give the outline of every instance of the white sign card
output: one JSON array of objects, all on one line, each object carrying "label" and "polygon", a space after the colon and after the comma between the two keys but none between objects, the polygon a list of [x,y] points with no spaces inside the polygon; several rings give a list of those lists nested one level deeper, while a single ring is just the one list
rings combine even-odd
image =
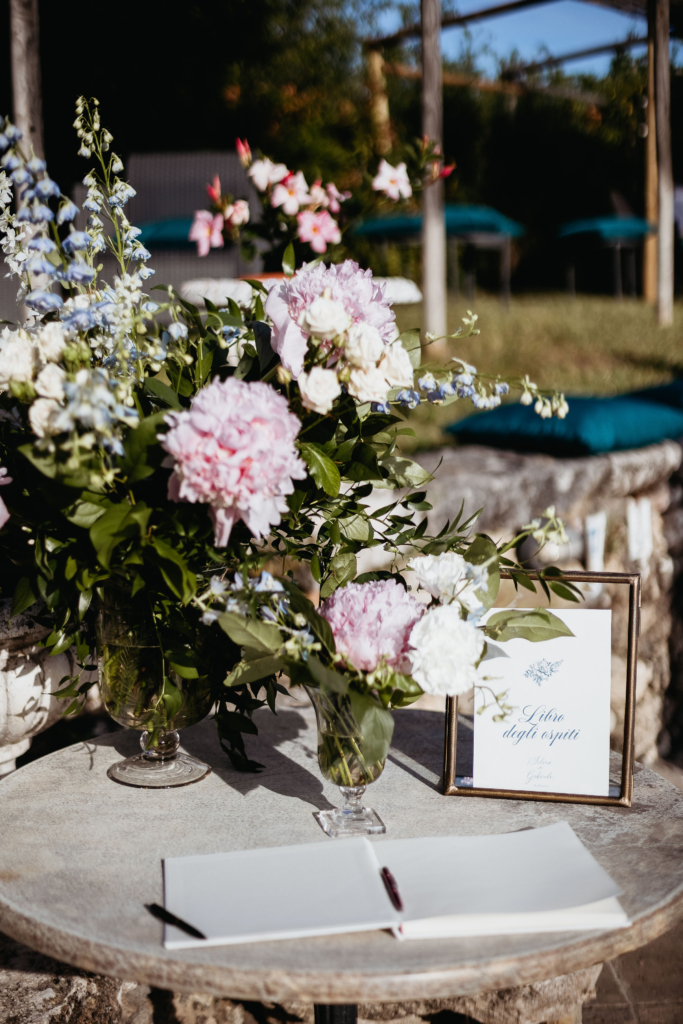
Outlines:
[{"label": "white sign card", "polygon": [[[489,689],[475,690],[473,787],[600,796],[609,796],[611,656],[611,610],[552,610],[571,630],[574,637],[562,637],[533,643],[519,638],[503,643],[488,642],[489,653],[483,665]],[[492,720],[500,710],[492,701],[492,694],[507,693],[503,701],[514,708],[503,722]],[[492,704],[482,714],[475,713],[483,703]]]}]

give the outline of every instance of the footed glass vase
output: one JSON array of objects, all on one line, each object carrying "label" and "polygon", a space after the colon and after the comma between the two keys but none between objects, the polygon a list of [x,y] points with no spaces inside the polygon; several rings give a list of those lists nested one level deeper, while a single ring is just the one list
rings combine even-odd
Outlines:
[{"label": "footed glass vase", "polygon": [[207,715],[212,705],[211,691],[207,678],[182,679],[165,664],[151,614],[145,602],[131,597],[127,591],[108,587],[99,608],[97,628],[99,682],[103,702],[110,716],[123,726],[141,731],[141,752],[111,766],[107,773],[112,780],[130,786],[150,788],[168,788],[197,782],[211,772],[208,765],[179,750],[178,729],[195,724]]},{"label": "footed glass vase", "polygon": [[386,827],[374,809],[363,806],[362,801],[367,786],[376,780],[382,773],[386,758],[372,760],[366,753],[362,732],[354,716],[349,697],[305,687],[315,709],[318,734],[318,759],[320,770],[325,778],[339,786],[343,801],[340,807],[315,813],[316,820],[327,834],[334,838],[385,833]]}]

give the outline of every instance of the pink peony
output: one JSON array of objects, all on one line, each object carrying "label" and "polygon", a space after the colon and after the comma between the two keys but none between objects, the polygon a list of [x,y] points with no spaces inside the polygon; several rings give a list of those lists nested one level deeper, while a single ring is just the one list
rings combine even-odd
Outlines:
[{"label": "pink peony", "polygon": [[335,591],[321,606],[320,613],[329,623],[333,632],[337,649],[358,670],[373,672],[383,657],[389,666],[400,671],[409,670],[409,638],[414,625],[424,614],[425,606],[412,597],[401,585],[392,580],[381,580],[363,584],[351,583]]},{"label": "pink peony", "polygon": [[328,244],[338,244],[341,240],[341,235],[338,225],[326,210],[319,212],[305,211],[298,213],[298,236],[301,241],[309,243],[314,251],[318,253],[325,253]]},{"label": "pink peony", "polygon": [[326,288],[330,288],[331,298],[341,302],[354,322],[367,323],[377,328],[385,344],[389,344],[396,336],[395,315],[385,295],[385,284],[379,285],[373,282],[371,270],[362,271],[354,261],[348,260],[343,263],[327,267],[322,264],[302,267],[292,278],[271,289],[265,304],[265,309],[273,324],[272,345],[279,355],[284,367],[297,377],[302,373],[307,349],[307,336],[298,324],[300,316]]},{"label": "pink peony", "polygon": [[294,442],[300,428],[300,421],[289,411],[287,400],[264,382],[248,383],[230,378],[222,382],[217,378],[196,395],[189,410],[168,414],[165,418],[171,429],[159,438],[161,445],[173,457],[164,463],[174,467],[167,486],[170,500],[207,503],[214,523],[216,547],[226,547],[234,523],[241,518],[257,538],[263,537],[287,509],[285,497],[294,490],[293,480],[306,478],[306,467],[296,453]]},{"label": "pink peony", "polygon": [[[5,525],[9,518],[9,513],[2,499],[0,499],[0,528]],[[12,478],[7,475],[7,469],[4,467],[0,467],[0,486],[6,485],[12,483]]]},{"label": "pink peony", "polygon": [[224,243],[222,233],[224,221],[221,214],[212,215],[208,210],[200,210],[195,212],[195,217],[189,233],[188,239],[197,243],[198,256],[202,257],[207,255],[211,247],[223,247]]}]

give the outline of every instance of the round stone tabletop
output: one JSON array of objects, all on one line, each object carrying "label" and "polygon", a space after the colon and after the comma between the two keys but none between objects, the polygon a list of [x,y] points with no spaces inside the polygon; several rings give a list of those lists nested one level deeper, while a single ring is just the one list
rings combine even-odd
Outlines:
[{"label": "round stone tabletop", "polygon": [[650,770],[636,766],[634,806],[625,808],[442,796],[439,785],[443,748],[443,715],[409,708],[397,713],[394,742],[384,774],[368,791],[368,801],[386,822],[388,838],[505,832],[566,820],[625,892],[620,901],[633,922],[628,928],[612,931],[398,942],[385,931],[306,939],[166,951],[161,944],[162,926],[144,909],[144,903],[163,902],[161,860],[166,857],[328,840],[312,815],[338,802],[336,789],[324,782],[318,770],[312,709],[284,708],[274,717],[268,710],[256,713],[260,737],[248,737],[250,755],[267,766],[259,775],[235,772],[219,748],[213,723],[209,720],[180,734],[186,751],[210,763],[214,772],[196,785],[164,791],[122,787],[106,777],[107,766],[138,749],[138,733],[121,732],[90,744],[75,745],[31,763],[0,782],[0,930],[40,952],[87,970],[169,989],[267,1001],[301,1000],[322,1003],[380,1002],[467,995],[525,984],[588,967],[652,940],[683,917],[683,794]]}]

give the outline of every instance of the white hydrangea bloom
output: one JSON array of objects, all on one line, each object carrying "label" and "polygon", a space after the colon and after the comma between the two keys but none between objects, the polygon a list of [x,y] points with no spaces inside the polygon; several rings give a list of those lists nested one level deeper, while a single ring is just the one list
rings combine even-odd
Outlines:
[{"label": "white hydrangea bloom", "polygon": [[378,329],[371,324],[360,321],[351,325],[348,331],[344,352],[346,360],[353,366],[365,371],[375,367],[386,349]]},{"label": "white hydrangea bloom", "polygon": [[32,381],[35,368],[34,351],[32,343],[24,331],[15,332],[5,331],[2,336],[0,348],[0,390],[6,390],[10,381],[21,383]]},{"label": "white hydrangea bloom", "polygon": [[368,402],[385,403],[387,398],[388,390],[388,385],[383,375],[379,369],[374,367],[366,371],[355,368],[351,371],[347,385],[349,393],[362,403]]},{"label": "white hydrangea bloom", "polygon": [[299,326],[307,333],[323,340],[330,340],[344,333],[351,325],[351,318],[340,301],[322,296],[318,296],[301,314],[298,321]]},{"label": "white hydrangea bloom", "polygon": [[66,374],[62,368],[54,363],[48,363],[41,371],[36,379],[35,385],[37,393],[42,397],[61,401],[64,397],[64,391],[63,384],[66,378]]},{"label": "white hydrangea bloom", "polygon": [[485,568],[474,566],[467,562],[462,555],[449,550],[438,555],[424,555],[410,559],[408,565],[414,572],[419,586],[444,605],[457,600],[471,613],[482,613],[484,609],[475,591],[486,586],[488,575]]},{"label": "white hydrangea bloom", "polygon": [[461,619],[458,605],[442,605],[429,610],[412,629],[409,642],[413,649],[409,655],[412,667],[412,676],[426,693],[439,696],[460,696],[483,681],[477,664],[482,657],[485,641],[483,633],[471,623]]},{"label": "white hydrangea bloom", "polygon": [[54,424],[56,417],[60,410],[58,402],[50,398],[42,397],[34,401],[29,410],[29,419],[31,427],[36,435],[41,438],[48,436],[55,432]]},{"label": "white hydrangea bloom", "polygon": [[321,415],[327,414],[331,409],[335,400],[341,393],[341,388],[336,374],[333,370],[325,369],[321,367],[313,367],[309,373],[302,373],[297,379],[303,403],[306,408]]},{"label": "white hydrangea bloom", "polygon": [[400,341],[397,340],[387,347],[379,364],[379,368],[387,381],[392,387],[413,388],[414,372],[409,355]]},{"label": "white hydrangea bloom", "polygon": [[48,362],[57,362],[61,359],[66,343],[66,339],[63,326],[57,322],[51,322],[44,325],[37,335],[36,340],[40,355]]}]

